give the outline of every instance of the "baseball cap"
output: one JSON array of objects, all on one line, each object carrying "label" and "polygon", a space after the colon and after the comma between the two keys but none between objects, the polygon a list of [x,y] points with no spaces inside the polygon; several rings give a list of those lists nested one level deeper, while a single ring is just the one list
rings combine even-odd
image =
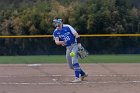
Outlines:
[{"label": "baseball cap", "polygon": [[61,24],[62,23],[62,19],[54,19],[53,22],[55,24],[59,24],[60,23]]}]

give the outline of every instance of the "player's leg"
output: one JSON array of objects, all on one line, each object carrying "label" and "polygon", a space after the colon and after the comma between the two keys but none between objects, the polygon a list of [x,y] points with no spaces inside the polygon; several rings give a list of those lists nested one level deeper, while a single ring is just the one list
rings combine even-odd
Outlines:
[{"label": "player's leg", "polygon": [[78,57],[77,52],[78,54],[78,48],[76,44],[72,46],[72,52],[76,53],[75,54],[75,55],[76,56],[72,57],[72,61],[73,67],[75,71],[75,77],[78,78],[80,77],[80,66],[78,62]]},{"label": "player's leg", "polygon": [[78,72],[79,68],[78,69],[79,65],[80,64],[72,64],[72,56],[71,58],[70,53],[72,50],[72,46],[68,47],[67,46],[66,55],[67,63],[68,63],[71,70],[72,68],[75,72],[75,80],[71,82],[81,82],[81,79],[79,77],[79,70]]},{"label": "player's leg", "polygon": [[80,66],[78,62],[78,48],[77,44],[73,46],[72,51],[76,54],[74,55],[76,56],[72,57],[72,61],[73,67],[75,71],[75,76],[76,78],[80,78],[80,75],[82,80],[83,80],[83,76],[85,76],[86,75],[84,71],[80,68]]},{"label": "player's leg", "polygon": [[70,69],[73,69],[72,59],[70,55],[70,53],[72,49],[69,47],[67,47],[66,52],[66,59]]},{"label": "player's leg", "polygon": [[[71,82],[80,82],[81,80],[79,77],[80,72],[79,69],[80,68],[78,63],[74,64],[73,64],[72,60],[73,62],[73,57],[70,56],[70,52],[71,53],[74,46],[74,45],[67,47],[66,50],[67,48],[66,53],[66,58],[70,68],[74,70],[75,74],[75,80]],[[74,52],[76,53],[75,50]],[[75,61],[76,61],[76,60],[75,59]]]}]

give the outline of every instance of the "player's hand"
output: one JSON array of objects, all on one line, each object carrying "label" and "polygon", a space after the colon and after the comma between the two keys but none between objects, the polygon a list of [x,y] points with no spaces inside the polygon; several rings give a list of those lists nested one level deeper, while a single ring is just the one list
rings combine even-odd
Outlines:
[{"label": "player's hand", "polygon": [[82,47],[81,43],[78,43],[78,48],[81,49]]},{"label": "player's hand", "polygon": [[59,44],[63,46],[65,46],[65,42],[63,41],[59,41]]}]

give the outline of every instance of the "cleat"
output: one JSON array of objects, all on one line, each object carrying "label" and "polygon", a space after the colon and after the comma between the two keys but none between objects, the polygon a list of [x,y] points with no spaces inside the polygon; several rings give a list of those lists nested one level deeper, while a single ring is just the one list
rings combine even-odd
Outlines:
[{"label": "cleat", "polygon": [[81,78],[74,78],[76,79],[71,82],[73,83],[80,83],[81,82]]},{"label": "cleat", "polygon": [[88,74],[84,74],[86,75],[81,76],[81,80],[83,81],[86,76],[87,78]]}]

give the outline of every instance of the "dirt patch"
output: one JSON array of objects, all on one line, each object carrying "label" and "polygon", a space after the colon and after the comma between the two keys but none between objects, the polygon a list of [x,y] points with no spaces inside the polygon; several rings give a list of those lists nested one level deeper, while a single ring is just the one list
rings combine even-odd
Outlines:
[{"label": "dirt patch", "polygon": [[89,75],[85,80],[80,83],[71,83],[74,77],[73,72],[74,71],[70,70],[67,64],[45,64],[37,65],[17,64],[1,64],[0,67],[0,93],[140,93],[140,64],[128,64],[124,63],[126,64],[82,64],[81,66]]}]

